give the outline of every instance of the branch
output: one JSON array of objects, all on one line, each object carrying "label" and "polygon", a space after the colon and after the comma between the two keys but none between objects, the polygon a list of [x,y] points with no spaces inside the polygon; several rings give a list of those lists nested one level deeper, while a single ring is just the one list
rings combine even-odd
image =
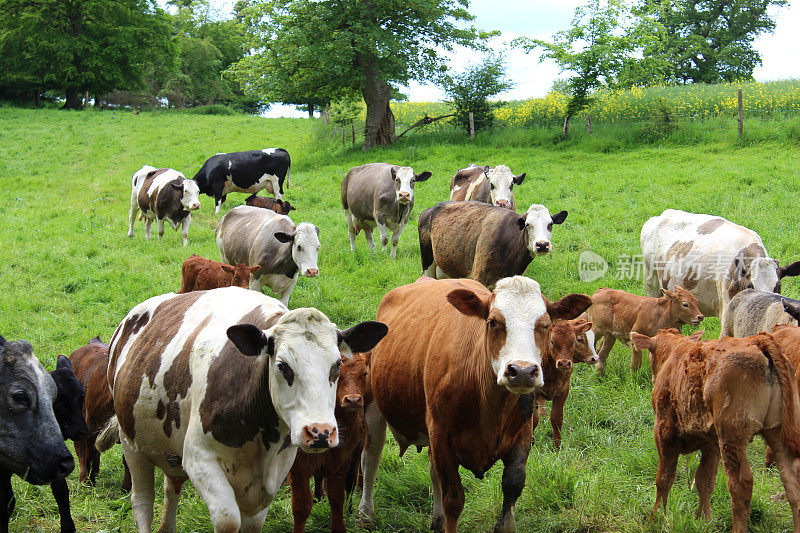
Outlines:
[{"label": "branch", "polygon": [[455,116],[455,113],[451,114],[430,118],[426,113],[425,116],[409,127],[399,135],[395,138],[398,139],[404,135],[409,131],[420,126],[429,124],[442,119]]}]

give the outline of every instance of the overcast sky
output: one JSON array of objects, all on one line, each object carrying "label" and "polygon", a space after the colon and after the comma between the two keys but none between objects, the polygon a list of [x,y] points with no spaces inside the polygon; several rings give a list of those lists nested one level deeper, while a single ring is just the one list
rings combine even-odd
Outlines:
[{"label": "overcast sky", "polygon": [[[576,6],[582,4],[585,0],[471,0],[469,10],[476,18],[474,22],[477,27],[484,30],[498,30],[503,34],[495,41],[500,44],[522,35],[546,39],[556,32],[568,28]],[[800,1],[795,4],[773,10],[777,24],[776,31],[757,40],[756,48],[761,54],[763,65],[755,70],[755,79],[762,81],[800,77],[800,34]],[[514,88],[499,96],[504,99],[519,99],[544,96],[560,75],[558,67],[551,61],[540,63],[536,54],[527,55],[517,49],[505,53],[509,76],[514,83]],[[443,99],[443,93],[438,87],[413,82],[404,91],[412,101],[429,101]],[[451,57],[451,64],[456,71],[480,60],[480,55],[468,50],[460,50]],[[233,2],[229,0],[211,0],[212,4],[223,14],[229,13]],[[283,114],[288,111],[274,106],[269,116]]]}]

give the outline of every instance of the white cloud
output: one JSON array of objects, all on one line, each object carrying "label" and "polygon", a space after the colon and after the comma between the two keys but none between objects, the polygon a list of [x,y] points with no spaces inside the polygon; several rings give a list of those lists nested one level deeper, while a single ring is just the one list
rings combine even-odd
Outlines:
[{"label": "white cloud", "polygon": [[800,77],[800,35],[797,34],[800,27],[800,3],[794,3],[782,8],[777,8],[772,11],[776,21],[776,32],[761,37],[755,41],[755,47],[761,54],[763,64],[755,69],[754,76],[758,81],[770,81],[774,80]]}]

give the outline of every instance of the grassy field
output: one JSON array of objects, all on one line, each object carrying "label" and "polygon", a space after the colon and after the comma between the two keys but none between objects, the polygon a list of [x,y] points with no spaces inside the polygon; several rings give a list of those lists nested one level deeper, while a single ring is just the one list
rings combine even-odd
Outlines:
[{"label": "grassy field", "polygon": [[[36,111],[0,108],[0,319],[0,332],[8,339],[28,339],[45,365],[52,369],[58,353],[68,354],[98,333],[105,341],[129,309],[146,298],[179,288],[181,263],[191,252],[215,259],[213,200],[206,196],[190,230],[188,249],[181,246],[179,234],[168,229],[164,239],[145,242],[141,222],[132,241],[126,237],[131,174],[144,164],[174,167],[191,177],[210,154],[280,145],[292,153],[292,186],[286,197],[299,209],[291,215],[296,222],[311,221],[321,228],[320,278],[299,280],[289,306],[316,306],[342,326],[373,317],[380,298],[392,287],[411,282],[421,273],[415,221],[422,210],[447,197],[449,181],[455,170],[471,162],[509,165],[515,173],[527,172],[526,182],[516,190],[518,206],[544,202],[553,212],[567,208],[569,219],[554,231],[554,252],[533,261],[526,274],[538,280],[551,300],[571,291],[589,293],[604,285],[642,294],[641,280],[616,280],[612,274],[589,284],[578,280],[578,255],[588,249],[617,265],[621,255],[639,253],[639,231],[644,221],[668,207],[722,215],[759,232],[772,256],[785,261],[800,259],[800,216],[795,189],[800,165],[800,149],[791,136],[770,134],[799,127],[798,121],[765,123],[741,143],[729,133],[677,132],[663,143],[637,144],[634,137],[606,148],[613,139],[582,136],[559,143],[551,130],[510,130],[480,135],[473,142],[456,135],[413,136],[392,147],[365,153],[328,146],[312,121],[158,113]],[[562,450],[552,448],[548,422],[540,423],[528,464],[526,488],[517,506],[517,530],[572,532],[629,531],[722,531],[731,528],[731,508],[722,468],[713,494],[711,522],[695,520],[696,494],[690,490],[690,474],[698,458],[682,459],[667,512],[650,519],[657,459],[653,442],[648,369],[632,374],[628,367],[629,352],[617,344],[604,378],[585,366],[576,371],[566,411]],[[351,254],[338,190],[348,168],[370,161],[391,161],[433,172],[433,178],[417,186],[413,220],[403,235],[396,262],[382,252],[370,253],[362,236]],[[385,451],[376,489],[377,531],[425,531],[432,506],[426,454],[409,450],[402,459],[391,441]],[[69,478],[75,520],[83,531],[134,531],[128,497],[120,492],[121,453],[118,447],[104,457],[97,487],[79,486],[76,471]],[[751,520],[752,531],[791,531],[789,504],[771,497],[782,490],[776,470],[763,468],[763,443],[757,439],[749,451],[756,479]],[[481,482],[465,472],[466,506],[460,523],[463,531],[489,530],[501,506],[500,468],[497,464]],[[11,528],[17,531],[58,531],[56,505],[47,487],[33,487],[14,479],[18,502]],[[179,508],[180,531],[211,531],[205,505],[188,486]],[[292,525],[290,496],[284,488],[271,508],[264,531],[289,531]],[[316,504],[307,530],[328,531],[329,515],[326,503]],[[784,294],[800,298],[800,281],[786,280]],[[719,332],[717,319],[704,321],[708,338]],[[225,209],[244,202],[244,195],[231,195]],[[353,511],[347,517],[348,528],[358,531]]]}]

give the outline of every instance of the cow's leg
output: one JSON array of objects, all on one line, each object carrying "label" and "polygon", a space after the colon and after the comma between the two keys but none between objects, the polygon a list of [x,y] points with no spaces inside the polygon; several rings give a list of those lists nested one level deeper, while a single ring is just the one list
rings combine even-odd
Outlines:
[{"label": "cow's leg", "polygon": [[325,495],[323,475],[318,472],[314,474],[314,501],[317,502],[323,501],[322,500]]},{"label": "cow's leg", "polygon": [[564,406],[569,393],[568,387],[567,390],[557,395],[553,398],[550,416],[550,420],[553,432],[553,444],[556,449],[559,449],[561,444],[561,431],[563,424],[563,420]]},{"label": "cow's leg", "polygon": [[267,508],[257,514],[252,516],[243,516],[241,520],[241,533],[257,533],[261,532],[264,526],[268,510]]},{"label": "cow's leg", "polygon": [[370,227],[365,227],[364,232],[366,241],[370,250],[374,252],[375,248],[374,237],[374,228]]},{"label": "cow's leg", "polygon": [[165,230],[164,221],[162,218],[158,218],[157,221],[157,227],[159,239],[163,237]]},{"label": "cow's leg", "polygon": [[442,532],[444,529],[445,516],[442,498],[442,489],[431,457],[431,453],[429,448],[429,471],[430,473],[433,498],[432,520],[430,528],[436,532]]},{"label": "cow's leg", "polygon": [[[79,466],[79,483],[85,483],[89,477],[92,461],[91,452],[89,446],[88,438],[87,440],[80,440],[74,441],[74,445],[75,453],[77,457]],[[91,480],[90,483],[94,484]]]},{"label": "cow's leg", "polygon": [[358,231],[355,226],[352,214],[349,209],[345,209],[345,217],[347,225],[351,251],[355,251],[355,241]]},{"label": "cow's leg", "polygon": [[380,236],[382,249],[385,250],[389,242],[389,238],[388,229],[384,222],[376,220],[377,224],[377,228]]},{"label": "cow's leg", "polygon": [[132,201],[132,204],[129,211],[129,230],[127,236],[132,238],[134,235],[134,224],[139,211],[138,204]]},{"label": "cow's leg", "polygon": [[187,214],[187,215],[183,220],[181,224],[181,232],[183,245],[184,247],[188,246],[188,234],[189,226],[191,222],[191,214]]},{"label": "cow's leg", "polygon": [[611,333],[607,333],[602,337],[602,341],[598,353],[599,360],[595,367],[596,371],[600,374],[603,374],[605,370],[605,363],[608,356],[616,341],[616,339]]},{"label": "cow's leg", "polygon": [[385,443],[387,423],[380,413],[374,400],[365,409],[365,420],[367,432],[366,444],[362,453],[361,464],[363,475],[363,486],[362,495],[358,510],[359,520],[365,524],[374,524],[374,505],[373,498],[375,481],[382,451]]},{"label": "cow's leg", "polygon": [[[122,462],[124,470],[124,475],[123,480],[121,486],[121,490],[126,493],[130,492],[132,488],[132,479],[130,471],[127,462],[123,456]],[[95,476],[99,469],[99,465],[100,455],[98,452],[97,457],[97,466],[95,470]]]},{"label": "cow's leg", "polygon": [[189,423],[184,443],[183,466],[186,473],[197,491],[207,506],[215,533],[239,533],[242,525],[242,519],[234,492],[218,460],[216,454],[198,445],[202,440],[202,428],[197,427],[199,423],[195,424]]},{"label": "cow's leg", "polygon": [[171,478],[164,474],[164,502],[162,516],[162,521],[159,529],[159,533],[177,533],[177,510],[180,498],[181,487],[186,478]]},{"label": "cow's leg", "polygon": [[145,234],[146,240],[150,239],[151,228],[153,220],[149,218],[145,218]]},{"label": "cow's leg", "polygon": [[773,429],[764,432],[764,438],[770,445],[776,463],[780,473],[781,480],[785,490],[787,499],[790,504],[792,510],[794,527],[793,528],[794,533],[800,532],[800,485],[798,476],[800,475],[800,458],[791,454],[788,449],[784,446],[780,433],[780,429]]},{"label": "cow's leg", "polygon": [[[457,464],[445,440],[440,437],[434,432],[430,436],[430,455],[442,492],[442,499],[445,518],[445,533],[457,533],[457,525],[459,517],[463,509],[465,499]],[[504,491],[504,511],[505,509],[505,489]],[[495,531],[499,531],[495,525]]]},{"label": "cow's leg", "polygon": [[8,533],[8,525],[16,503],[11,482],[11,473],[3,469],[0,473],[0,533]]},{"label": "cow's leg", "polygon": [[699,502],[696,514],[696,518],[704,517],[709,520],[711,516],[710,505],[711,497],[715,486],[720,456],[719,449],[716,443],[705,446],[701,451],[700,462],[695,475],[695,486],[697,490]]},{"label": "cow's leg", "polygon": [[719,442],[722,456],[722,460],[727,476],[727,483],[731,497],[733,510],[733,522],[732,533],[746,533],[751,505],[753,477],[746,454],[748,443],[750,439],[742,436],[741,428],[727,430],[723,428],[719,433]]},{"label": "cow's leg", "polygon": [[500,516],[494,527],[494,533],[510,533],[515,531],[515,520],[514,513],[515,505],[525,486],[525,467],[530,450],[530,441],[512,449],[503,459],[504,467],[502,481],[503,503]]},{"label": "cow's leg", "polygon": [[61,533],[75,533],[76,530],[74,522],[71,516],[69,496],[69,492],[66,479],[59,479],[51,482],[51,490],[58,507],[60,522]]},{"label": "cow's leg", "polygon": [[291,489],[291,498],[293,521],[293,533],[303,533],[305,530],[305,524],[311,512],[313,504],[311,491],[309,485],[309,479],[308,472],[299,468],[292,471],[289,478]]},{"label": "cow's leg", "polygon": [[139,533],[150,533],[153,519],[153,511],[155,495],[154,488],[154,465],[148,460],[136,452],[123,445],[123,453],[131,471],[132,480],[131,503],[133,517]]},{"label": "cow's leg", "polygon": [[[674,482],[679,455],[679,445],[671,439],[660,438],[657,434],[656,439],[656,446],[658,450],[659,457],[659,461],[656,478],[656,500],[652,511],[654,515],[658,511],[660,503],[666,511],[667,500],[669,493]],[[656,421],[656,431],[658,431],[658,421]]]},{"label": "cow's leg", "polygon": [[344,512],[345,494],[345,472],[342,472],[341,475],[328,477],[326,483],[326,489],[331,512],[331,533],[346,533],[346,529],[343,516]]},{"label": "cow's leg", "polygon": [[631,370],[634,371],[638,370],[641,366],[642,360],[642,350],[638,350],[634,348],[632,350],[631,366]]},{"label": "cow's leg", "polygon": [[396,259],[396,250],[399,243],[399,240],[405,225],[404,223],[400,223],[397,228],[397,230],[393,232],[391,240],[391,253],[390,255],[392,259]]},{"label": "cow's leg", "polygon": [[285,305],[288,307],[288,303],[291,293],[297,282],[299,277],[299,270],[294,276],[287,284],[283,286],[278,295],[278,299]]}]

